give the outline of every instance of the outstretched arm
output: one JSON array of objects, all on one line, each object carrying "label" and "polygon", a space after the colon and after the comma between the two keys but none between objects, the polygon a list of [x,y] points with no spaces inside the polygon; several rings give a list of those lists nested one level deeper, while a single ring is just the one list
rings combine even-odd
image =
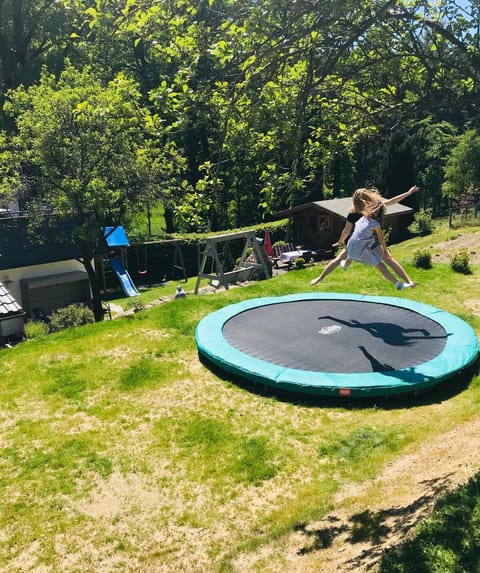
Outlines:
[{"label": "outstretched arm", "polygon": [[344,244],[345,241],[352,232],[354,227],[355,226],[351,223],[347,221],[343,230],[337,242],[332,244],[332,246],[336,247]]},{"label": "outstretched arm", "polygon": [[384,205],[387,206],[395,204],[402,201],[404,199],[414,193],[419,191],[419,187],[417,186],[412,186],[408,191],[402,194],[400,194],[389,199],[384,199],[382,200]]}]

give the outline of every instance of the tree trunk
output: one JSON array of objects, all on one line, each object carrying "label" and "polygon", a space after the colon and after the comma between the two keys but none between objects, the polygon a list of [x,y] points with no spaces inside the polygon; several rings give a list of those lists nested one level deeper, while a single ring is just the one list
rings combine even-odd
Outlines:
[{"label": "tree trunk", "polygon": [[166,227],[166,232],[169,233],[174,233],[175,231],[174,221],[173,210],[169,207],[165,206],[164,211],[164,215]]},{"label": "tree trunk", "polygon": [[87,241],[83,241],[81,245],[82,251],[82,262],[89,278],[92,295],[92,306],[95,322],[103,321],[103,313],[99,281],[92,262],[93,258],[93,254]]},{"label": "tree trunk", "polygon": [[147,201],[147,212],[148,230],[148,236],[150,237],[152,236],[152,232],[151,217],[150,203],[151,202]]}]

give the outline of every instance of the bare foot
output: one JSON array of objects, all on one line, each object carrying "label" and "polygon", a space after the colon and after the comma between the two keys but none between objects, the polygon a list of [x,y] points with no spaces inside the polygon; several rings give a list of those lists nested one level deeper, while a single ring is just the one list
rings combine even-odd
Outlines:
[{"label": "bare foot", "polygon": [[320,277],[318,277],[314,279],[310,282],[311,285],[315,285],[321,281]]}]

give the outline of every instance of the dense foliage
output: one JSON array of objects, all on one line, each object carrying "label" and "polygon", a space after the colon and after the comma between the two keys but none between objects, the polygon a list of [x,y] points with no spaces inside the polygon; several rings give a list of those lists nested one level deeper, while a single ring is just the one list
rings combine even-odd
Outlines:
[{"label": "dense foliage", "polygon": [[[85,133],[98,134],[98,146],[103,145],[105,108],[122,132],[121,111],[135,100],[139,131],[121,136],[135,158],[134,209],[143,209],[159,200],[163,202],[169,231],[200,231],[233,228],[263,221],[280,208],[326,197],[348,195],[359,185],[377,185],[387,197],[407,189],[414,181],[421,185],[420,206],[438,215],[452,198],[451,180],[443,190],[445,164],[459,137],[478,130],[480,55],[478,26],[479,0],[326,0],[293,1],[289,0],[198,0],[95,0],[23,0],[3,0],[0,27],[0,95],[4,108],[0,123],[6,133],[0,137],[2,194],[19,194],[24,208],[38,200],[50,203],[60,168],[68,178],[71,161],[81,160]],[[100,94],[96,103],[80,95],[69,112],[74,132],[81,115],[83,132],[51,139],[41,130],[53,101],[64,102],[66,88],[73,89],[75,73]],[[84,213],[91,208],[92,192],[110,201],[129,181],[114,161],[110,181],[97,178],[96,167],[87,161],[83,173],[89,185],[88,199],[78,207]],[[478,175],[473,172],[455,188],[454,198],[468,191],[478,198]],[[110,105],[98,100],[121,82],[131,90],[111,97]],[[116,203],[119,212],[131,213],[132,197]],[[103,164],[111,159],[111,149],[107,148]],[[32,129],[23,129],[27,113]]]}]

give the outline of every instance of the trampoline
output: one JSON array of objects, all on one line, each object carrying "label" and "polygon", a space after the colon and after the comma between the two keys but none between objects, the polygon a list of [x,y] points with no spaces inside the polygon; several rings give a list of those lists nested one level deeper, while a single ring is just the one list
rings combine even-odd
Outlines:
[{"label": "trampoline", "polygon": [[199,355],[210,363],[231,374],[278,389],[315,395],[344,396],[376,396],[412,392],[431,387],[459,372],[474,362],[478,354],[478,340],[472,328],[460,318],[432,306],[403,298],[331,293],[305,293],[294,295],[253,299],[227,306],[210,314],[198,323],[195,334]]}]

